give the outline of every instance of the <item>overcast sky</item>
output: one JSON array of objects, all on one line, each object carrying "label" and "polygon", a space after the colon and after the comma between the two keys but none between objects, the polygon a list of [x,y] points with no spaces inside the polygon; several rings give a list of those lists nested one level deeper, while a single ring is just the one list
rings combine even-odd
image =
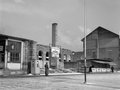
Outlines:
[{"label": "overcast sky", "polygon": [[[84,17],[83,8],[83,0],[0,0],[0,33],[6,34],[19,37],[30,39],[37,41],[39,44],[48,45],[51,43],[51,37],[52,23],[58,23],[57,40],[57,44],[61,45],[64,49],[65,48],[76,51],[82,51],[82,44],[81,40],[84,36],[84,30],[83,26],[84,22],[83,15]],[[87,12],[86,10],[87,20],[87,33],[89,33],[99,26],[101,26],[105,28],[118,34],[120,31],[120,0],[86,0],[86,4]]]}]

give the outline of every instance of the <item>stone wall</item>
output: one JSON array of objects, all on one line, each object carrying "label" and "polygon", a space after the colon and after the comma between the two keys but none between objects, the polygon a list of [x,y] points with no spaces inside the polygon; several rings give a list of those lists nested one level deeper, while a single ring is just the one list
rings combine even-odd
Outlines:
[{"label": "stone wall", "polygon": [[23,65],[22,63],[23,67],[24,68],[22,68],[25,73],[29,72],[28,71],[28,67],[30,70],[30,66],[29,67],[28,64],[30,65],[31,62],[31,60],[36,60],[37,59],[36,48],[36,42],[32,41],[24,41],[23,48]]},{"label": "stone wall", "polygon": [[[51,60],[50,56],[51,58],[50,53],[51,55],[50,50],[50,46],[48,45],[49,46],[38,44],[37,45],[37,59],[39,59],[39,51],[42,51],[43,55],[42,53],[42,60],[39,60],[43,62],[41,62],[42,64],[42,68],[44,68],[44,65],[47,61],[49,64],[50,67],[50,60]],[[70,57],[71,61],[73,60],[72,57],[72,51],[67,49],[61,49],[60,58],[58,58],[57,62],[58,60],[57,65],[58,70],[59,69],[63,69],[64,67],[64,55],[66,55],[67,56],[67,61],[70,61],[68,60],[69,58],[68,57]],[[46,60],[46,53],[49,52],[49,60]]]}]

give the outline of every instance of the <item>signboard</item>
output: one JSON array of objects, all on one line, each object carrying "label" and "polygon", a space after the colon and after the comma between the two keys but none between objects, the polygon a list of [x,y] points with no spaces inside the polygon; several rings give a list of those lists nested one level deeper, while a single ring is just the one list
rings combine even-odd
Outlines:
[{"label": "signboard", "polygon": [[92,72],[111,72],[111,69],[109,68],[92,68]]},{"label": "signboard", "polygon": [[57,58],[52,57],[51,60],[50,65],[53,66],[57,66]]},{"label": "signboard", "polygon": [[3,51],[3,46],[0,46],[0,51]]},{"label": "signboard", "polygon": [[51,47],[52,58],[53,57],[59,57],[60,49],[61,48],[55,47]]}]

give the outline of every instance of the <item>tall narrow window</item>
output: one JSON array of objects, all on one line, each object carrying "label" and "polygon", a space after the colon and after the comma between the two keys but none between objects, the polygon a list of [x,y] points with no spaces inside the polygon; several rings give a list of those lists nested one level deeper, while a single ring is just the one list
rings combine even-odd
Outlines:
[{"label": "tall narrow window", "polygon": [[49,52],[46,52],[46,60],[49,60]]},{"label": "tall narrow window", "polygon": [[70,63],[71,60],[71,56],[69,55],[67,55],[67,58]]},{"label": "tall narrow window", "polygon": [[42,58],[43,52],[41,51],[39,51],[38,55],[38,59],[41,60],[42,60]]},{"label": "tall narrow window", "polygon": [[68,61],[67,60],[67,56],[68,55],[64,54],[64,62]]},{"label": "tall narrow window", "polygon": [[17,41],[8,40],[8,62],[16,63],[20,63],[21,61],[21,42]]}]

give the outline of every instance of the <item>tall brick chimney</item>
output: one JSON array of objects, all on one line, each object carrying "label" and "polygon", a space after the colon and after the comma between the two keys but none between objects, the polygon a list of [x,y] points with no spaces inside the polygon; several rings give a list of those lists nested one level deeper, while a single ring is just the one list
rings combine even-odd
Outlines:
[{"label": "tall brick chimney", "polygon": [[52,26],[52,46],[55,47],[56,46],[57,38],[57,23],[53,23]]}]

